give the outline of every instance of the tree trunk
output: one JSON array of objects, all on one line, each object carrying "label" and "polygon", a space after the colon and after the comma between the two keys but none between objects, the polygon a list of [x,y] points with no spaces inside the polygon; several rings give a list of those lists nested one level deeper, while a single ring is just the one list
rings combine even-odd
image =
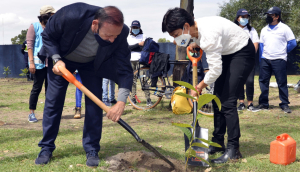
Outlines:
[{"label": "tree trunk", "polygon": [[[184,72],[186,68],[186,65],[184,64],[175,64],[173,70],[173,81],[180,81],[182,76],[183,76]],[[193,16],[194,16],[193,11],[194,7],[194,3],[193,0],[181,0],[180,3],[180,8],[182,8],[186,10]],[[176,46],[176,55],[175,59],[178,60],[186,60],[186,47]],[[174,87],[180,86],[178,84],[174,83],[173,84]]]}]

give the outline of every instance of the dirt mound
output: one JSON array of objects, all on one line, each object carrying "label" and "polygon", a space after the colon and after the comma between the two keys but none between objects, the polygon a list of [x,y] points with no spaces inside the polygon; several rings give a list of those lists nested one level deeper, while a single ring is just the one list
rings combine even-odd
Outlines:
[{"label": "dirt mound", "polygon": [[109,166],[106,170],[111,171],[122,171],[139,172],[150,171],[171,172],[181,172],[185,171],[184,165],[183,162],[174,159],[168,158],[175,166],[175,170],[172,170],[169,164],[162,160],[157,158],[154,153],[150,152],[140,151],[135,151],[137,152],[132,152],[120,153],[114,156],[113,156],[106,158],[106,163],[110,165]]}]

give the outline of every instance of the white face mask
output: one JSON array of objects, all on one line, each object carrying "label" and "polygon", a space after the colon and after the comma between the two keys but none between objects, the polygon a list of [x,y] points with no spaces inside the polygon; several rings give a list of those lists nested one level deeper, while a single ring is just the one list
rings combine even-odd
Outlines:
[{"label": "white face mask", "polygon": [[177,45],[180,46],[187,47],[188,44],[191,38],[191,35],[190,35],[188,30],[188,34],[185,34],[183,33],[184,29],[183,27],[182,35],[178,36],[174,39]]}]

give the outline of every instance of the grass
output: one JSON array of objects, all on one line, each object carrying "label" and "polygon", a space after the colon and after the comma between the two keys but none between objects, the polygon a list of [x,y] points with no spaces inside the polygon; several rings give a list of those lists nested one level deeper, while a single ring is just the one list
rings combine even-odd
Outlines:
[{"label": "grass", "polygon": [[[72,119],[73,111],[75,104],[75,87],[72,85],[69,86],[59,134],[55,142],[56,146],[51,163],[45,166],[35,166],[34,161],[40,150],[37,144],[42,139],[42,121],[32,124],[27,122],[28,110],[28,102],[31,86],[31,82],[25,82],[25,79],[10,79],[8,83],[7,80],[0,79],[0,110],[1,118],[6,124],[0,127],[0,171],[104,171],[100,168],[106,165],[104,159],[109,156],[115,155],[122,152],[144,150],[148,151],[140,144],[126,131],[120,126],[104,117],[102,138],[100,143],[101,149],[99,154],[101,160],[100,167],[92,169],[85,166],[86,159],[81,140],[82,134],[83,122],[84,118],[77,120]],[[300,125],[299,94],[291,88],[289,90],[292,114],[284,114],[278,106],[280,102],[278,95],[278,89],[274,88],[270,88],[270,104],[273,108],[269,111],[263,111],[255,113],[245,111],[239,114],[241,131],[240,146],[241,152],[246,160],[234,163],[229,163],[213,166],[212,171],[273,171],[277,172],[286,171],[300,171],[300,147],[297,145],[297,158],[295,162],[286,166],[277,165],[270,163],[269,158],[270,142],[275,140],[276,136],[283,133],[287,133],[297,141],[300,141]],[[192,115],[175,115],[167,109],[169,100],[163,99],[164,102],[159,104],[156,108],[145,111],[141,111],[133,110],[130,106],[126,106],[125,115],[121,117],[144,139],[165,155],[180,160],[184,161],[184,146],[183,133],[177,128],[171,125],[171,122],[191,123],[192,119]],[[210,118],[200,118],[200,126],[208,128],[210,137],[213,130],[213,120]],[[38,119],[42,119],[42,114],[44,102],[44,95],[42,90],[39,100],[39,104],[37,108]],[[257,76],[255,79],[255,89],[254,104],[257,105],[257,101],[260,93]],[[296,76],[288,76],[288,82],[295,84],[300,79]],[[210,156],[210,158],[216,158],[221,154]],[[200,168],[195,170],[199,171],[204,170]],[[270,81],[275,82],[274,77]]]}]

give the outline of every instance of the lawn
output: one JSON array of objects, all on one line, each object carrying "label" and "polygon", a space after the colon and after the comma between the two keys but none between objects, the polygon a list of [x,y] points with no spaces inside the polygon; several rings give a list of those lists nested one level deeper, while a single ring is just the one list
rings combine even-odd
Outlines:
[{"label": "lawn", "polygon": [[[132,151],[147,150],[140,144],[126,131],[119,124],[111,122],[104,116],[103,132],[100,144],[101,148],[99,155],[101,160],[100,167],[92,169],[85,166],[86,159],[81,140],[84,117],[80,119],[73,119],[75,103],[75,87],[71,84],[68,89],[67,96],[61,122],[59,133],[55,143],[57,148],[53,153],[53,158],[49,165],[42,166],[38,166],[33,163],[40,150],[37,144],[42,138],[42,114],[45,97],[43,89],[40,95],[38,106],[36,111],[38,123],[28,123],[27,118],[29,113],[28,104],[32,82],[28,82],[23,78],[21,79],[0,79],[0,119],[4,124],[0,122],[0,171],[103,171],[101,167],[106,167],[105,158],[119,153]],[[298,143],[297,148],[297,158],[295,162],[286,166],[272,164],[269,160],[270,142],[276,139],[276,136],[283,133],[287,133],[298,142],[300,141],[300,103],[299,99],[300,93],[297,93],[293,88],[289,88],[290,106],[293,112],[290,114],[284,114],[278,106],[280,102],[277,88],[270,88],[270,110],[253,113],[246,110],[239,114],[241,131],[240,146],[240,150],[243,155],[243,161],[227,163],[213,166],[211,171],[255,171],[259,172],[264,171],[300,171],[300,148]],[[192,114],[182,115],[176,115],[168,110],[169,100],[164,98],[162,102],[155,108],[147,111],[139,111],[134,109],[130,106],[126,106],[125,114],[122,117],[139,135],[143,139],[152,145],[163,154],[167,156],[184,162],[184,145],[183,134],[181,130],[171,125],[171,122],[191,123],[192,119]],[[201,118],[200,123],[201,126],[209,129],[209,137],[212,137],[213,127],[213,120],[210,118]],[[258,99],[260,92],[257,75],[255,81],[255,86],[254,105],[258,105]],[[300,78],[297,76],[288,76],[288,83],[295,84]],[[194,171],[204,171],[205,169],[199,168]],[[210,156],[211,159],[221,155]],[[276,78],[272,77],[271,81],[274,82]]]}]

